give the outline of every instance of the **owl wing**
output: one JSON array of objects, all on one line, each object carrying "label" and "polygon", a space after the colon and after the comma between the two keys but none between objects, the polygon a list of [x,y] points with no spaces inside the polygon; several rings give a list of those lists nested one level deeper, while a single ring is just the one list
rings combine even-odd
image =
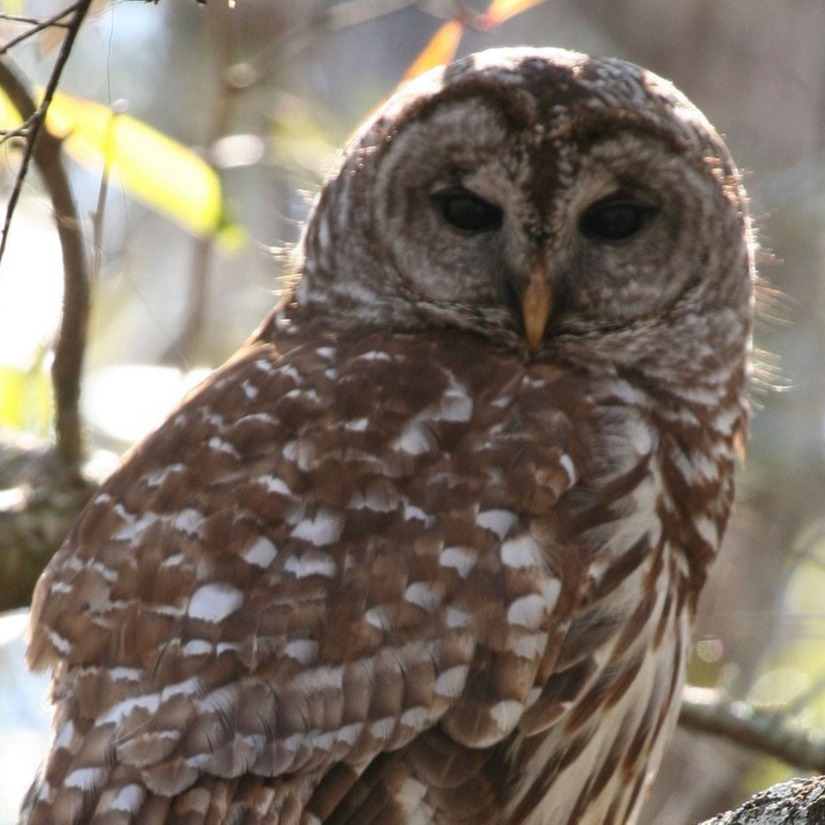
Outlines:
[{"label": "owl wing", "polygon": [[[329,809],[377,754],[401,748],[433,725],[463,747],[484,748],[504,739],[535,703],[553,670],[583,580],[581,566],[558,538],[571,528],[556,501],[575,481],[577,463],[569,417],[552,402],[566,390],[556,374],[528,377],[504,356],[483,365],[459,342],[377,334],[344,343],[317,333],[280,355],[271,343],[254,343],[221,369],[129,457],[89,506],[38,585],[33,607],[29,660],[34,667],[54,666],[55,735],[47,761],[26,805],[32,822],[87,822],[105,814],[143,823],[212,810],[220,786],[226,805],[246,799],[244,811],[265,810],[276,822],[296,822],[318,782],[338,786],[315,806]],[[266,785],[265,801],[250,792],[250,776]]]}]

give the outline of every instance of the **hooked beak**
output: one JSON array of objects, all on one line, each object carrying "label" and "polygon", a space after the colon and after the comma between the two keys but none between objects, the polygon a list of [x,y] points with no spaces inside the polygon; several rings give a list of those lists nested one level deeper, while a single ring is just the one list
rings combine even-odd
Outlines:
[{"label": "hooked beak", "polygon": [[528,348],[531,353],[535,353],[542,341],[553,307],[553,298],[546,273],[543,267],[535,266],[531,272],[529,280],[520,300],[521,311]]}]

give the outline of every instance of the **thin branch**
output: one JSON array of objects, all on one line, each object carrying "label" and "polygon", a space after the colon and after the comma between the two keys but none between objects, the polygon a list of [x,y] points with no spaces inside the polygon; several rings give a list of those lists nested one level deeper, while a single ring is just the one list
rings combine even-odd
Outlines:
[{"label": "thin branch", "polygon": [[723,737],[753,750],[758,750],[797,768],[825,773],[825,738],[815,738],[804,730],[794,728],[786,713],[757,708],[745,702],[726,699],[716,691],[688,687],[684,692],[679,722],[681,726],[688,729]]},{"label": "thin branch", "polygon": [[93,0],[81,0],[73,6],[74,16],[68,28],[44,92],[42,103],[30,114],[20,113],[24,119],[32,118],[31,131],[21,162],[20,168],[7,206],[4,224],[0,238],[0,263],[2,260],[8,237],[12,217],[20,196],[29,165],[33,157],[39,134],[43,127],[48,109],[58,84],[83,20]]},{"label": "thin branch", "polygon": [[70,30],[74,23],[66,23],[62,22],[63,18],[78,10],[83,3],[83,0],[64,9],[51,17],[41,21],[36,19],[16,18],[17,20],[30,24],[31,28],[5,43],[0,49],[0,56],[4,55],[14,47],[25,41],[27,39],[49,28],[63,28]]},{"label": "thin branch", "polygon": [[[75,467],[81,458],[82,450],[79,405],[82,366],[86,343],[89,309],[89,279],[80,221],[63,164],[60,141],[44,129],[35,143],[32,138],[27,146],[33,147],[33,158],[48,190],[54,213],[62,251],[64,274],[64,295],[60,329],[57,338],[52,372],[56,409],[56,440],[59,453],[68,466]],[[31,93],[7,61],[0,61],[0,86],[26,121],[34,121],[38,110]],[[22,176],[22,170],[18,176],[18,187]]]},{"label": "thin branch", "polygon": [[[33,17],[29,17],[6,12],[0,12],[0,20],[36,26],[38,26],[42,23],[41,19]],[[62,27],[67,27],[67,24],[55,22],[51,25]],[[64,16],[66,12],[61,12],[59,16],[60,17]]]}]

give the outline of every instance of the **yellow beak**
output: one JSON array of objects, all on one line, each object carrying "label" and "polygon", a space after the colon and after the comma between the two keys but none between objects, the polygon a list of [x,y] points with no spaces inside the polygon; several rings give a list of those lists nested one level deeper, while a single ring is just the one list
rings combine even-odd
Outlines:
[{"label": "yellow beak", "polygon": [[542,267],[535,267],[532,271],[526,288],[521,298],[521,311],[528,347],[531,352],[535,352],[541,343],[553,308],[553,300],[546,273]]}]

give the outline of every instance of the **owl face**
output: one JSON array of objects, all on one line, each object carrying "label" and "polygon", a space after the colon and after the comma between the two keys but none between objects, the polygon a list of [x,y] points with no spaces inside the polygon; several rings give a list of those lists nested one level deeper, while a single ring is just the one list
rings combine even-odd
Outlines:
[{"label": "owl face", "polygon": [[554,50],[494,50],[428,74],[391,100],[351,143],[338,174],[330,181],[308,231],[305,298],[347,295],[347,312],[397,324],[447,324],[472,329],[496,340],[537,352],[558,336],[606,334],[616,330],[670,323],[670,318],[690,312],[730,311],[744,318],[750,296],[746,220],[736,172],[720,139],[699,113],[667,83],[631,65]]}]

